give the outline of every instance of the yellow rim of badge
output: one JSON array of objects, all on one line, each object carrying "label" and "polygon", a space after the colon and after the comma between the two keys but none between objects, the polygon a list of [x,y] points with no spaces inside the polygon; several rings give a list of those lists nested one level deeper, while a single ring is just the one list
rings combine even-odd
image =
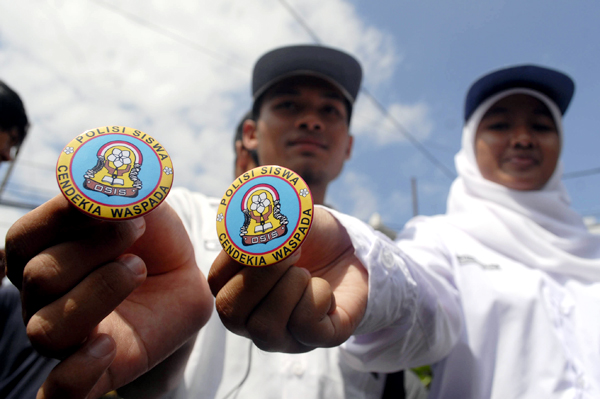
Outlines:
[{"label": "yellow rim of badge", "polygon": [[289,256],[297,250],[306,237],[312,224],[313,212],[313,200],[308,186],[298,174],[286,168],[274,165],[267,165],[250,170],[238,177],[228,188],[219,205],[217,215],[217,231],[220,243],[226,253],[234,260],[248,266],[267,266],[278,262]]},{"label": "yellow rim of badge", "polygon": [[114,220],[129,219],[141,216],[156,208],[166,197],[171,189],[173,181],[173,167],[170,156],[159,142],[140,130],[119,126],[107,126],[84,131],[64,147],[58,160],[56,170],[57,180],[60,190],[67,199],[80,210],[89,215],[97,218]]}]

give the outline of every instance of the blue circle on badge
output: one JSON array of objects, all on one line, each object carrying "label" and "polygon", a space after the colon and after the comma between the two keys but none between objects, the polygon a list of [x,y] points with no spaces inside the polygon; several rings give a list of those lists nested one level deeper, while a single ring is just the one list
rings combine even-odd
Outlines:
[{"label": "blue circle on badge", "polygon": [[[301,207],[296,190],[284,179],[273,176],[261,176],[245,182],[235,193],[230,200],[225,216],[225,224],[233,244],[245,252],[250,254],[259,255],[273,251],[284,245],[299,224]],[[240,233],[234,234],[236,230]]]},{"label": "blue circle on badge", "polygon": [[[74,181],[81,189],[82,194],[97,203],[109,206],[125,206],[131,204],[133,200],[137,201],[145,198],[153,193],[161,177],[161,164],[157,155],[148,144],[132,136],[125,134],[107,134],[100,136],[94,137],[83,144],[75,153],[71,163],[71,171]],[[129,190],[130,194],[126,196],[105,192],[106,187],[117,187],[114,189]],[[104,162],[101,168],[99,162]],[[103,187],[99,190],[93,188]],[[107,168],[108,164],[112,165]]]}]

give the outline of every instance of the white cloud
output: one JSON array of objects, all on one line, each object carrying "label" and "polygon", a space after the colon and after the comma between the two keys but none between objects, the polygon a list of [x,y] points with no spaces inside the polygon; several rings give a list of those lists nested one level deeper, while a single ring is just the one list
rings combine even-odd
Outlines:
[{"label": "white cloud", "polygon": [[368,135],[373,139],[375,143],[381,146],[393,143],[398,143],[407,141],[406,133],[421,142],[425,141],[430,135],[433,129],[433,121],[428,107],[426,103],[406,104],[394,103],[387,108],[390,117],[384,117],[382,113],[372,101],[367,97],[361,97],[356,105],[356,113],[352,123],[352,130],[354,135]]},{"label": "white cloud", "polygon": [[333,185],[331,190],[329,190],[328,198],[326,202],[331,204],[334,208],[340,208],[347,209],[348,213],[364,221],[368,220],[372,214],[380,210],[377,196],[372,185],[373,181],[369,176],[353,170],[346,170],[340,178]]}]

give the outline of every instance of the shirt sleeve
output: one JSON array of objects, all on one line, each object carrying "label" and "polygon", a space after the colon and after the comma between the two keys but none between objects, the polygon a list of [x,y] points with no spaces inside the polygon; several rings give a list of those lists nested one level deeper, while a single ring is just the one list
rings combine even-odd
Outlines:
[{"label": "shirt sleeve", "polygon": [[354,335],[342,347],[344,359],[353,367],[361,371],[388,372],[432,363],[440,360],[449,353],[458,340],[463,325],[459,294],[453,278],[451,255],[436,235],[429,232],[419,223],[407,227],[394,242],[361,221],[327,208],[346,229],[353,243],[357,257],[368,271],[369,290],[367,309],[364,317]]}]

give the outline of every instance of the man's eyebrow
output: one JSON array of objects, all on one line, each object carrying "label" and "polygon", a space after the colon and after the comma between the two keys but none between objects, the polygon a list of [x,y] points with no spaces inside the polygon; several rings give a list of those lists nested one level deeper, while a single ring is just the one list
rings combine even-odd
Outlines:
[{"label": "man's eyebrow", "polygon": [[339,92],[335,91],[326,91],[328,92],[324,92],[321,97],[338,100],[343,101],[344,101],[344,97]]}]

